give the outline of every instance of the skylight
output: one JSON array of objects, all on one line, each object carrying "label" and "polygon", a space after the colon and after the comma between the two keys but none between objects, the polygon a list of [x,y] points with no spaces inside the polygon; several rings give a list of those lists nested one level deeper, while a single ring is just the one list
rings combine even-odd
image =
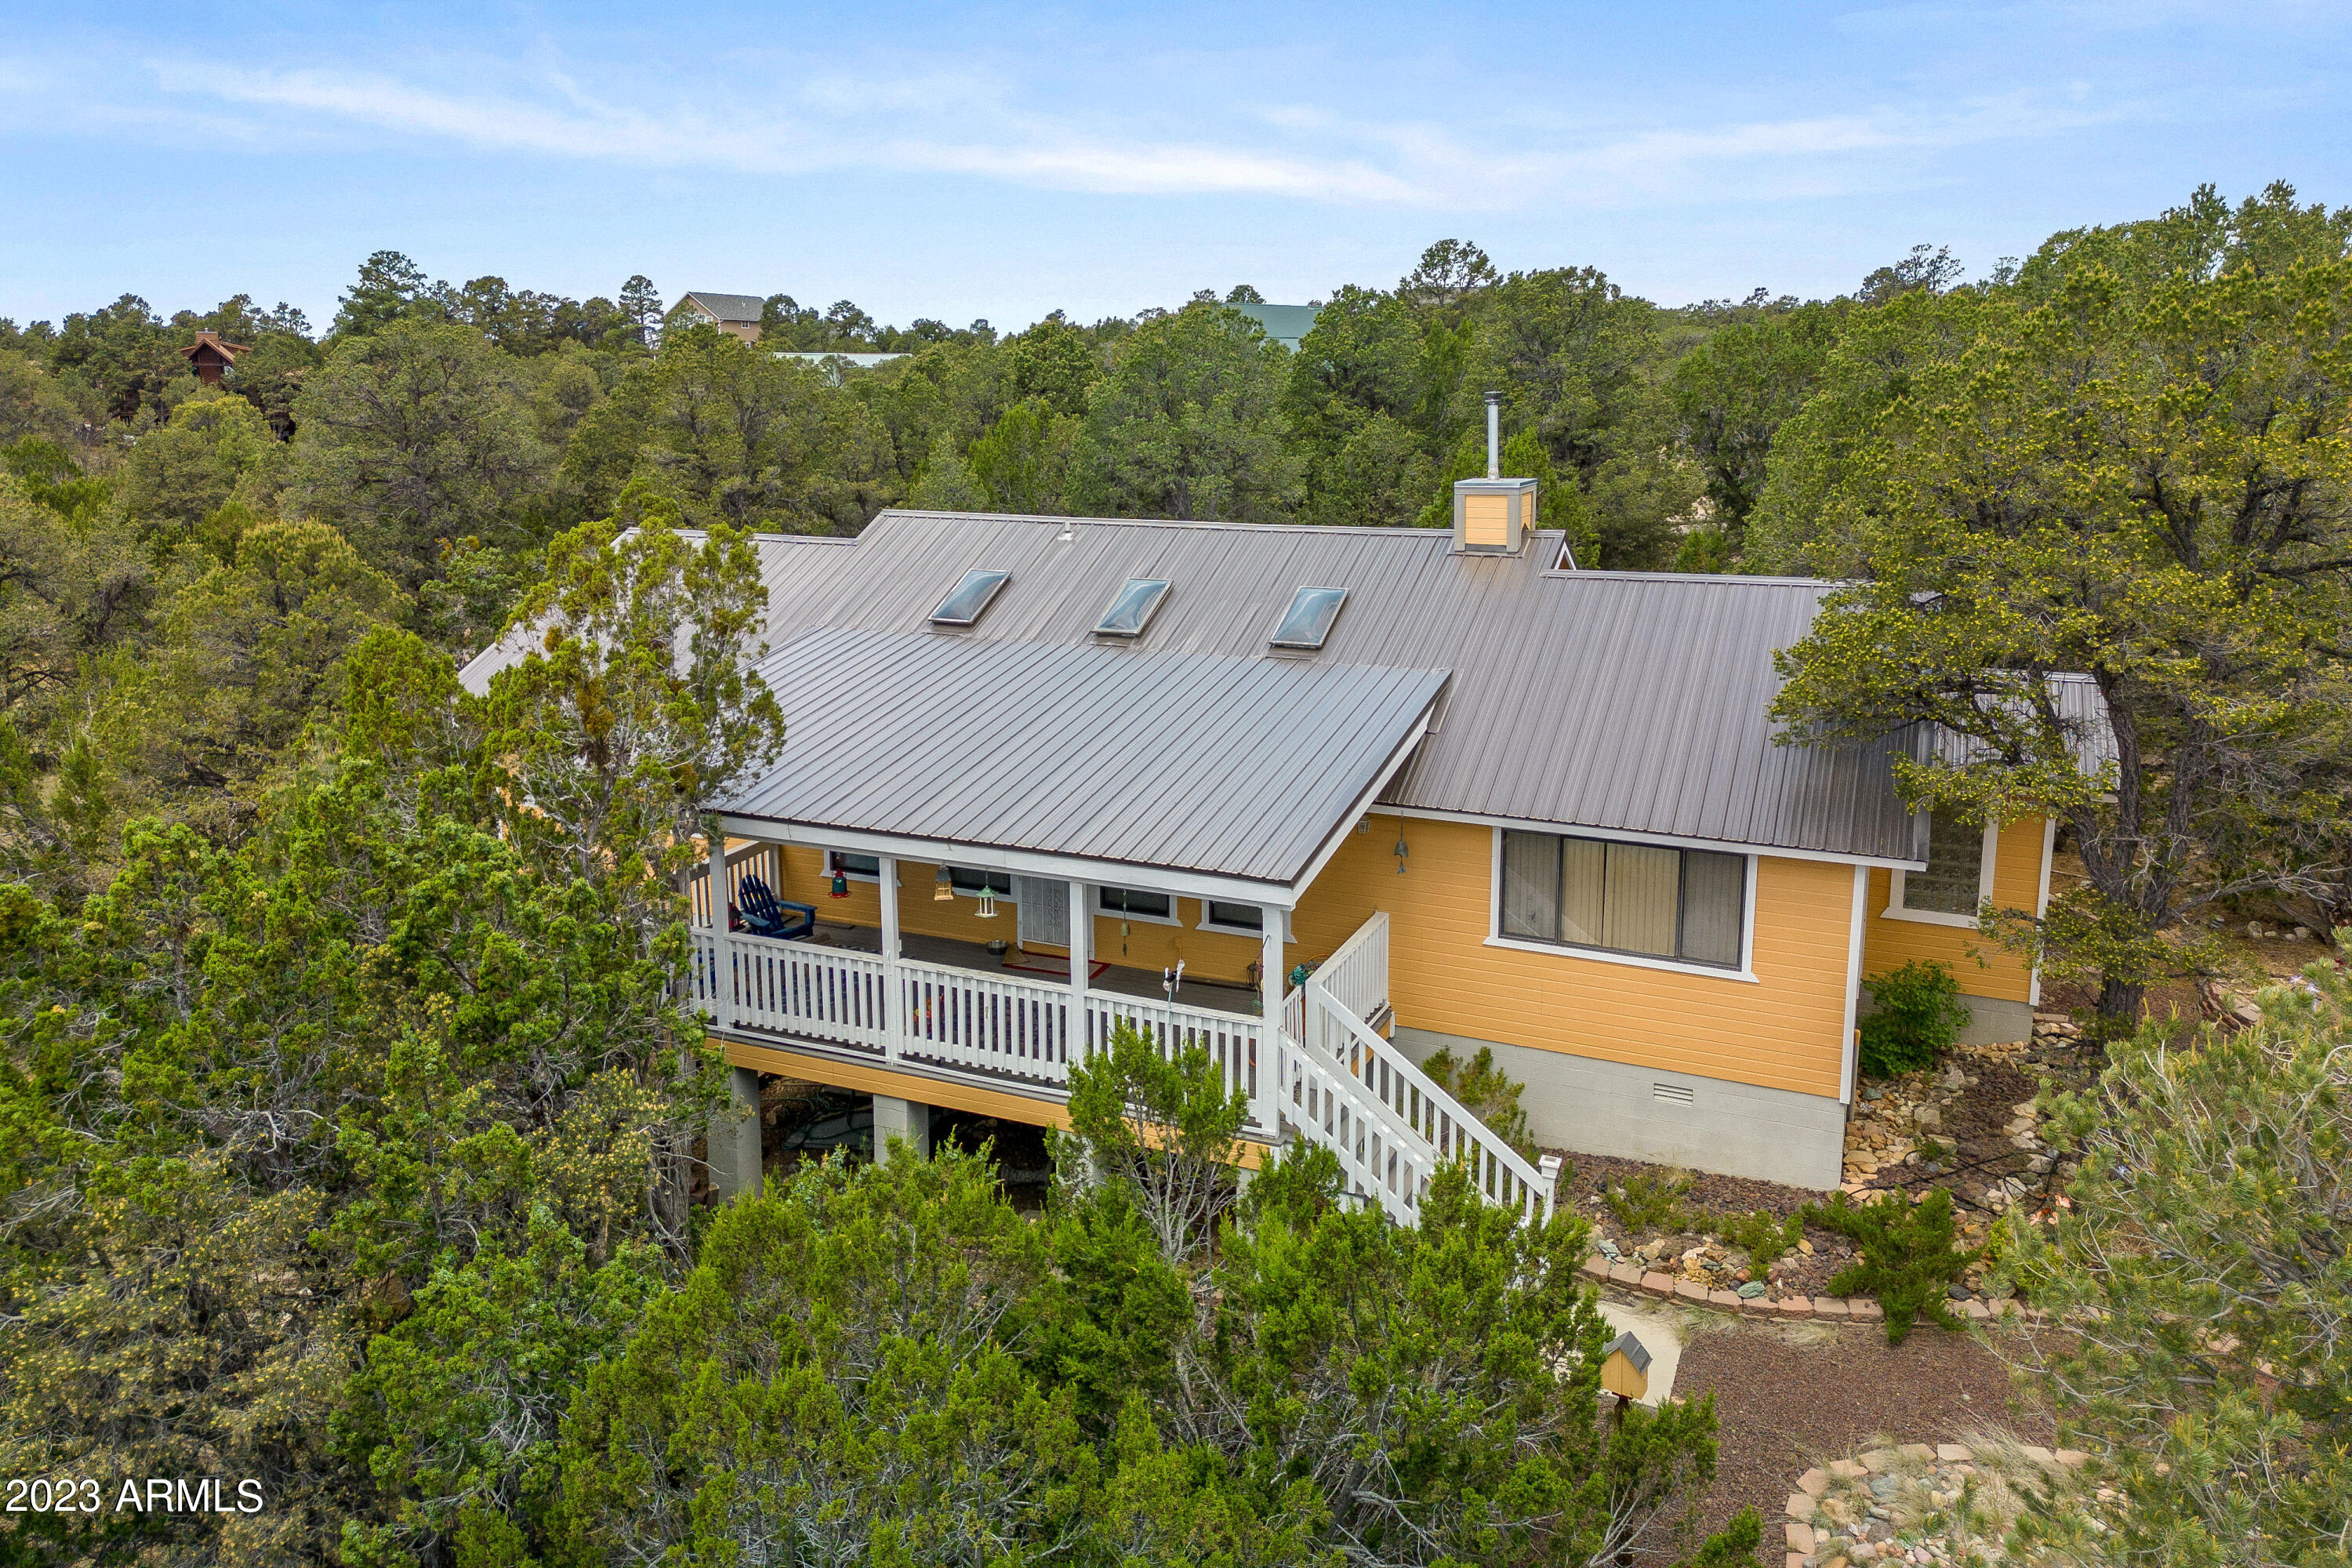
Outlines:
[{"label": "skylight", "polygon": [[967,572],[957,586],[929,616],[931,624],[945,626],[971,626],[976,622],[997,593],[1009,579],[1009,572],[991,569],[973,569]]},{"label": "skylight", "polygon": [[1271,646],[1283,648],[1319,649],[1324,644],[1348,594],[1346,589],[1332,587],[1307,587],[1299,588],[1270,637]]},{"label": "skylight", "polygon": [[1140,634],[1163,599],[1170,586],[1167,580],[1137,578],[1129,580],[1108,606],[1094,629],[1097,634],[1132,637]]}]

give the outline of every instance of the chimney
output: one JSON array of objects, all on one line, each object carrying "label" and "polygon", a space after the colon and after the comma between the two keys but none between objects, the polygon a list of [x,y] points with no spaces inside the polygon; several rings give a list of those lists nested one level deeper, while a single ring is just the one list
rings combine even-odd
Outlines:
[{"label": "chimney", "polygon": [[1501,476],[1500,391],[1486,392],[1487,467],[1486,478],[1458,480],[1454,487],[1454,553],[1517,555],[1537,529],[1538,482],[1532,479],[1510,479]]}]

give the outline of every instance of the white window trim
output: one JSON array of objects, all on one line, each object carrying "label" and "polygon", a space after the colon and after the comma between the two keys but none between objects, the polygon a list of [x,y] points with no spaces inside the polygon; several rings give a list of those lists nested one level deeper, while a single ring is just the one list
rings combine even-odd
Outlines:
[{"label": "white window trim", "polygon": [[[1882,912],[1883,918],[1955,928],[1976,929],[1979,922],[1977,915],[1961,915],[1932,910],[1916,910],[1906,908],[1904,902],[1907,872],[1898,869],[1892,872],[1889,904]],[[1992,899],[1995,863],[1999,828],[1989,819],[1981,840],[1978,904],[1979,909]]]},{"label": "white window trim", "polygon": [[[1012,885],[1007,891],[992,894],[996,902],[1016,904],[1020,901],[1017,895],[1018,877],[1006,872]],[[978,871],[983,875],[997,871],[999,868],[956,865],[951,863],[948,868],[951,873],[956,870]],[[976,901],[982,895],[982,890],[955,887],[951,881],[950,885],[956,897],[971,899]],[[932,885],[936,886],[936,870]]]},{"label": "white window trim", "polygon": [[[1491,836],[1489,930],[1484,946],[1749,984],[1761,984],[1753,970],[1753,944],[1759,856],[1747,853],[1743,896],[1740,962],[1737,969],[1508,935],[1500,930],[1500,906],[1503,882],[1502,858],[1505,828],[1496,827]],[[1605,842],[1631,842],[1591,834],[1552,834],[1556,837],[1591,837]],[[1510,829],[1533,832],[1544,829]]]},{"label": "white window trim", "polygon": [[[1153,916],[1108,909],[1103,906],[1102,894],[1109,885],[1097,883],[1094,888],[1093,910],[1097,918],[1176,927],[1181,927],[1180,896],[1171,892],[1165,894],[1169,900],[1171,913],[1166,916]],[[1127,889],[1122,886],[1118,890],[1154,893],[1162,891],[1155,889]]]},{"label": "white window trim", "polygon": [[[1262,939],[1264,933],[1260,928],[1256,928],[1213,922],[1207,917],[1211,900],[1201,900],[1202,918],[1192,929],[1206,931],[1235,935],[1251,939]],[[1284,940],[1287,942],[1295,941],[1291,927],[1291,910],[1281,910]],[[1233,902],[1241,900],[1214,900],[1221,902]]]}]

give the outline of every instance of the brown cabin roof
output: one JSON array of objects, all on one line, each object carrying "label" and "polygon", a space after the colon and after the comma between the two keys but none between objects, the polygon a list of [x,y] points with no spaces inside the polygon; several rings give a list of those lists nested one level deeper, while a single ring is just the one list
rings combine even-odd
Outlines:
[{"label": "brown cabin roof", "polygon": [[210,348],[221,355],[224,359],[233,361],[235,357],[249,350],[249,345],[230,342],[210,330],[199,330],[195,342],[178,350],[184,356],[193,361],[204,349]]}]

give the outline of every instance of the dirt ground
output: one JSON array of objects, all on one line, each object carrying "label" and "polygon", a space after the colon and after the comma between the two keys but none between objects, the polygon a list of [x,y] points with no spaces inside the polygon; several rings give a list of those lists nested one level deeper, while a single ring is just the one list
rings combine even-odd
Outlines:
[{"label": "dirt ground", "polygon": [[1796,1479],[1807,1468],[1883,1439],[1896,1442],[1956,1442],[1987,1430],[2011,1431],[2028,1443],[2050,1444],[2055,1430],[2048,1409],[2019,1393],[2002,1363],[1977,1337],[1925,1325],[1892,1347],[1877,1327],[1759,1322],[1720,1313],[1692,1313],[1693,1335],[1683,1350],[1674,1392],[1678,1398],[1714,1394],[1719,1425],[1717,1474],[1702,1509],[1704,1530],[1720,1529],[1745,1505],[1757,1508],[1766,1526],[1759,1559],[1778,1562],[1783,1508]]}]

